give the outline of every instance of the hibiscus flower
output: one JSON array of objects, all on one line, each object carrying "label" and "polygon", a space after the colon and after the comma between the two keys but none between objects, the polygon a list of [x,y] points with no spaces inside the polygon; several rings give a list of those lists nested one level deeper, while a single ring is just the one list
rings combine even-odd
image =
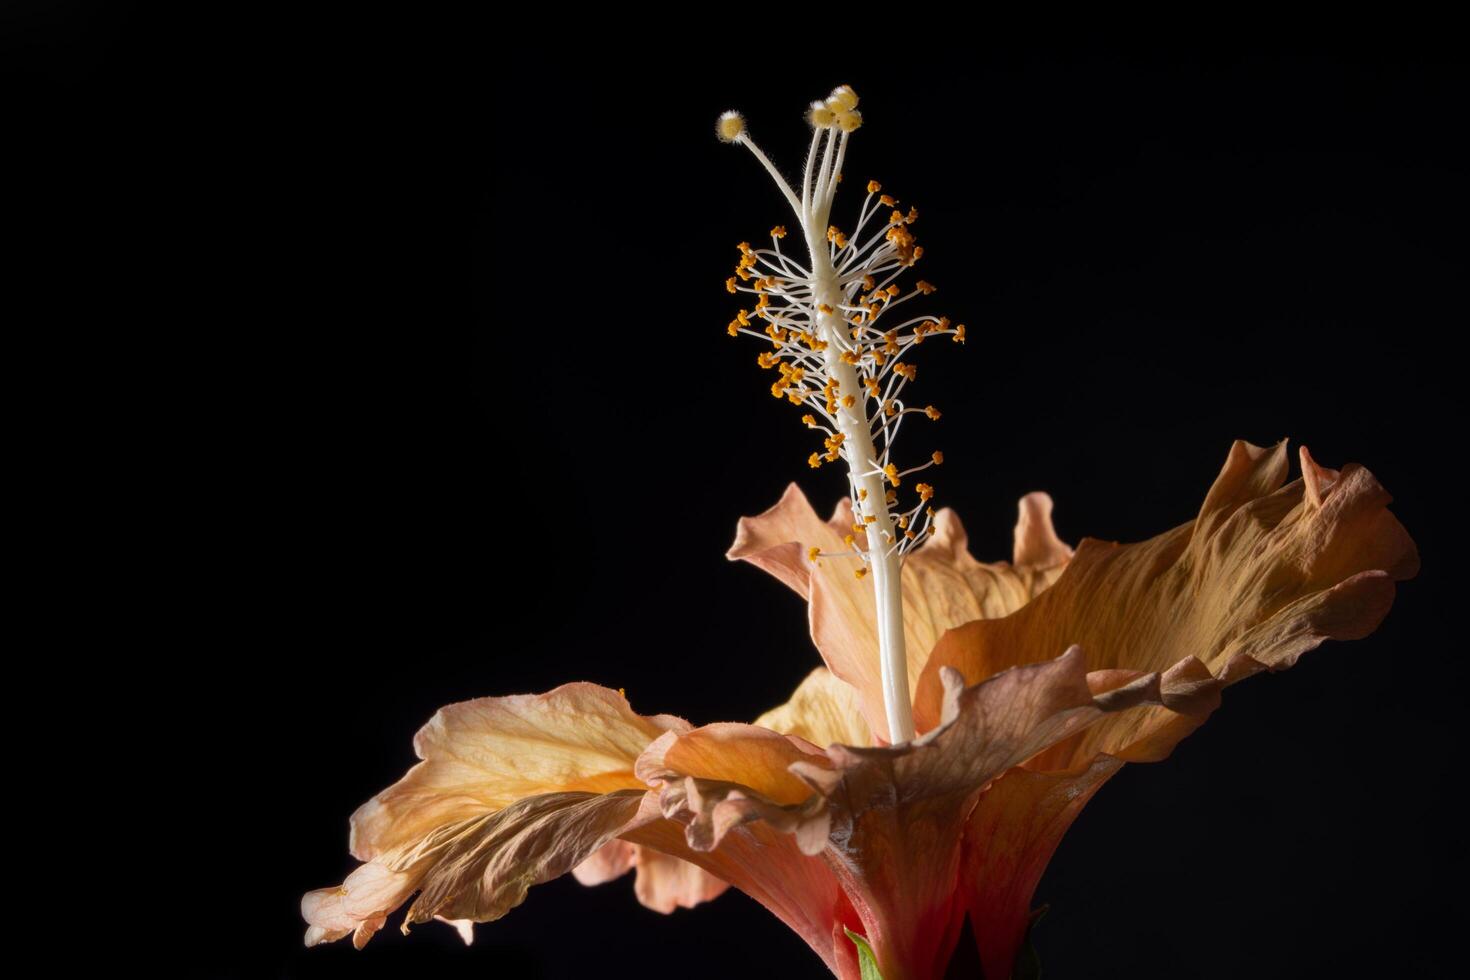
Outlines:
[{"label": "hibiscus flower", "polygon": [[839,978],[859,977],[858,950],[846,931],[863,936],[886,979],[941,977],[968,913],[987,975],[1008,976],[1024,935],[1034,888],[1063,833],[1098,788],[1126,762],[1160,760],[1219,705],[1221,688],[1262,671],[1284,669],[1325,639],[1361,638],[1382,621],[1399,581],[1418,568],[1414,544],[1386,508],[1390,498],[1366,469],[1327,470],[1301,450],[1302,477],[1288,484],[1286,443],[1266,450],[1238,441],[1193,522],[1133,546],[1085,540],[1075,555],[1054,535],[1044,494],[1022,499],[1012,563],[983,564],[970,557],[960,520],[949,510],[938,512],[939,531],[904,564],[904,607],[913,650],[932,636],[931,653],[912,662],[920,737],[894,747],[873,736],[884,720],[879,681],[861,656],[877,623],[871,597],[837,560],[807,561],[808,550],[851,524],[846,504],[824,522],[794,486],[770,512],[742,521],[730,555],[763,567],[810,601],[813,638],[825,660],[784,704],[749,724],[696,727],[669,715],[639,716],[617,691],[577,682],[542,695],[479,699],[443,708],[414,739],[421,764],[352,815],[351,851],[364,864],[339,887],[312,892],[303,901],[308,944],[353,935],[359,947],[417,891],[405,921],[491,921],[521,902],[530,886],[572,870],[589,885],[635,870],[638,900],[661,911],[696,905],[734,884],[797,931]]},{"label": "hibiscus flower", "polygon": [[674,715],[638,715],[620,691],[574,682],[544,694],[476,699],[442,708],[414,739],[420,763],[352,815],[350,849],[363,864],[340,885],[305,895],[308,945],[352,936],[359,948],[409,899],[403,926],[442,918],[470,938],[470,923],[496,920],[524,900],[530,887],[570,871],[588,885],[634,871],[637,899],[661,912],[700,904],[732,886],[756,899],[801,936],[837,977],[854,980],[875,968],[885,980],[925,980],[943,975],[968,914],[987,977],[1011,976],[1038,881],[1059,840],[1094,792],[1125,763],[1160,760],[1219,705],[1222,688],[1260,672],[1285,668],[1323,640],[1359,638],[1376,628],[1391,604],[1395,582],[1416,573],[1415,545],[1387,509],[1388,495],[1365,468],[1323,469],[1301,448],[1301,477],[1289,483],[1287,443],[1266,449],[1237,441],[1193,521],[1137,545],[1084,540],[1075,553],[1055,534],[1045,493],[1021,498],[1012,561],[984,564],[971,557],[958,516],[930,505],[934,487],[908,478],[944,460],[942,455],[902,470],[890,453],[904,418],[939,410],[905,406],[901,393],[915,375],[908,355],[928,337],[964,341],[964,327],[924,314],[887,327],[893,307],[934,290],[922,280],[907,294],[892,282],[922,256],[909,228],[917,218],[872,183],[851,237],[827,223],[849,137],[861,124],[855,92],[844,86],[811,109],[814,137],[800,194],[787,185],[731,112],[720,119],[721,138],[747,146],[775,178],[798,218],[809,258],[805,266],[780,250],[785,227],[772,228],[770,250],[745,245],[728,291],[757,297],[728,327],[771,344],[759,363],[779,373],[771,392],[810,410],[803,420],[825,438],[811,465],[845,461],[850,493],[824,521],[794,484],[770,511],[741,521],[729,556],[765,569],[809,602],[812,638],[823,660],[786,703],[747,723],[694,726]]}]

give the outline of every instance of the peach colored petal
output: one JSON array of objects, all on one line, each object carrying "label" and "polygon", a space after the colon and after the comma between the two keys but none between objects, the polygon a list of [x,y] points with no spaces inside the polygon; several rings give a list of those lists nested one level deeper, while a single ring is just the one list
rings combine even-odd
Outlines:
[{"label": "peach colored petal", "polygon": [[638,761],[636,771],[647,784],[658,787],[662,815],[687,823],[686,838],[692,848],[703,851],[715,848],[730,830],[758,820],[795,835],[800,849],[807,854],[817,853],[825,843],[830,820],[824,803],[803,780],[792,774],[792,765],[804,761],[819,768],[828,764],[825,754],[802,741],[751,725],[715,724],[683,733],[669,732],[651,744]]},{"label": "peach colored petal", "polygon": [[[820,520],[798,488],[792,484],[775,507],[756,518],[742,519],[728,557],[749,561],[776,576],[810,601],[810,621],[814,641],[831,672],[856,690],[871,732],[886,741],[887,723],[882,704],[875,604],[870,583],[856,579],[857,558],[821,558],[813,565],[806,556],[810,546],[833,552],[847,550],[840,536],[850,532],[851,512],[845,500],[827,523]],[[904,561],[902,578],[906,650],[911,690],[938,639],[949,628],[980,618],[1004,616],[1023,605],[1057,578],[1070,553],[1050,525],[1051,500],[1045,494],[1031,494],[1021,500],[1015,535],[1015,563],[980,564],[968,553],[966,532],[955,513],[947,508],[936,512],[936,533]]]},{"label": "peach colored petal", "polygon": [[862,716],[856,689],[824,667],[818,667],[803,680],[788,702],[761,715],[755,722],[756,726],[804,739],[816,746],[824,747],[830,744],[871,745],[873,741],[870,730]]},{"label": "peach colored petal", "polygon": [[717,897],[729,887],[728,883],[681,859],[620,839],[613,839],[573,869],[574,877],[584,885],[598,885],[618,877],[630,870],[636,869],[635,894],[641,904],[656,911],[667,914],[678,908],[689,908]]},{"label": "peach colored petal", "polygon": [[[791,483],[776,504],[756,517],[741,518],[737,525],[736,539],[726,554],[727,559],[747,561],[766,571],[790,587],[805,599],[810,596],[809,581],[812,564],[807,557],[809,548],[817,547],[824,551],[846,551],[842,538],[848,532],[820,519],[797,484]],[[852,523],[848,517],[841,526]]]},{"label": "peach colored petal", "polygon": [[620,839],[612,839],[572,869],[576,880],[585,886],[596,886],[620,877],[635,866],[637,858],[636,846]]},{"label": "peach colored petal", "polygon": [[666,779],[669,771],[706,780],[741,784],[780,804],[799,803],[812,794],[810,788],[788,770],[792,763],[807,760],[826,761],[820,750],[795,739],[761,727],[736,723],[717,723],[683,732],[668,732],[650,744],[636,763],[636,773],[645,784],[658,785]]},{"label": "peach colored petal", "polygon": [[418,839],[438,827],[496,811],[524,797],[554,792],[608,793],[620,789],[646,789],[633,774],[633,763],[646,746],[666,730],[687,727],[687,723],[667,716],[638,716],[619,693],[593,684],[572,683],[543,694],[478,699],[444,707],[415,735],[414,750],[422,761],[396,783],[359,808],[352,818],[351,853],[360,860],[369,860],[390,849]]},{"label": "peach colored petal", "polygon": [[307,946],[340,939],[354,932],[354,945],[360,949],[384,924],[387,914],[394,910],[414,892],[417,880],[412,874],[396,871],[379,862],[370,862],[355,869],[340,886],[308,892],[301,901],[301,912],[308,925],[305,940]]},{"label": "peach colored petal", "polygon": [[635,893],[640,903],[646,907],[665,914],[671,913],[677,908],[690,908],[719,896],[730,887],[728,883],[703,869],[680,858],[668,855],[652,848],[639,846],[637,850]]},{"label": "peach colored petal", "polygon": [[[945,634],[919,682],[915,717],[932,722],[940,708],[939,668],[952,665],[973,681],[1017,663],[1037,662],[1072,643],[1082,644],[1093,670],[1169,671],[1164,708],[1143,714],[1112,718],[1037,762],[1037,768],[1084,769],[1099,751],[1130,758],[1158,758],[1206,717],[1218,699],[1218,688],[1264,669],[1283,669],[1327,638],[1357,638],[1377,627],[1392,601],[1395,580],[1411,576],[1418,567],[1414,544],[1386,508],[1390,498],[1368,471],[1352,464],[1338,474],[1317,466],[1303,450],[1307,478],[1281,487],[1287,470],[1285,442],[1269,450],[1236,442],[1195,521],[1140,544],[1124,546],[1086,539],[1055,586],[1009,617],[966,624]],[[1192,657],[1205,669],[1177,666]]]}]

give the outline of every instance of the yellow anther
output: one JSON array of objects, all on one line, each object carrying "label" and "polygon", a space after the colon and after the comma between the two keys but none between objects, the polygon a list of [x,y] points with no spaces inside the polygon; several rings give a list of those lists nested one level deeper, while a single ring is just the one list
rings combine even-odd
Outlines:
[{"label": "yellow anther", "polygon": [[883,411],[886,417],[893,418],[897,413],[897,409],[895,403],[891,400],[883,402]]},{"label": "yellow anther", "polygon": [[915,223],[918,217],[918,212],[916,207],[911,206],[905,219],[905,223],[910,224]]},{"label": "yellow anther", "polygon": [[810,414],[802,415],[801,421],[809,427],[816,427],[816,422],[814,416]]},{"label": "yellow anther", "polygon": [[731,143],[740,138],[745,133],[745,120],[739,112],[731,110],[721,114],[718,120],[716,132],[719,139],[723,142]]},{"label": "yellow anther", "polygon": [[856,523],[852,525],[852,530],[859,533],[864,532],[866,529],[864,524],[860,523]]},{"label": "yellow anther", "polygon": [[864,525],[870,525],[877,522],[877,517],[873,515],[868,515],[863,518]]},{"label": "yellow anther", "polygon": [[737,244],[737,250],[741,252],[745,256],[749,256],[752,250],[751,245],[747,241],[743,241]]},{"label": "yellow anther", "polygon": [[810,467],[815,469],[820,467],[822,464],[822,460],[818,453],[813,452],[809,456],[807,461]]},{"label": "yellow anther", "polygon": [[811,104],[807,115],[808,123],[817,128],[827,128],[833,124],[835,116],[832,110],[822,101],[816,101]]},{"label": "yellow anther", "polygon": [[831,314],[835,312],[834,307],[828,304],[823,303],[818,305],[818,311],[824,314]]},{"label": "yellow anther", "polygon": [[743,281],[748,281],[753,277],[742,267],[736,268],[736,276]]},{"label": "yellow anther", "polygon": [[924,280],[919,280],[916,284],[916,288],[922,293],[926,295],[932,294],[935,291],[936,287],[930,283]]},{"label": "yellow anther", "polygon": [[916,261],[922,257],[924,250],[922,246],[915,245],[912,250],[912,261]]},{"label": "yellow anther", "polygon": [[934,488],[929,484],[923,482],[916,484],[915,489],[922,503],[931,499],[934,493]]},{"label": "yellow anther", "polygon": [[740,325],[737,320],[732,320],[727,327],[727,332],[730,336],[735,337],[739,335]]},{"label": "yellow anther", "polygon": [[858,110],[854,109],[849,111],[841,111],[834,113],[834,119],[837,125],[846,133],[851,133],[861,127],[863,121],[861,114]]},{"label": "yellow anther", "polygon": [[871,352],[876,366],[881,368],[886,364],[887,356],[875,348]]},{"label": "yellow anther", "polygon": [[867,388],[868,392],[875,398],[879,397],[879,383],[877,379],[872,377],[867,377],[862,380],[863,385]]},{"label": "yellow anther", "polygon": [[935,465],[942,465],[944,461],[944,454],[940,451],[936,451],[932,453],[932,460]]},{"label": "yellow anther", "polygon": [[865,501],[868,495],[868,491],[863,488],[859,488],[858,492],[858,496],[860,501]]},{"label": "yellow anther", "polygon": [[782,381],[778,381],[773,383],[770,390],[773,397],[778,398],[784,397],[785,395],[786,382]]},{"label": "yellow anther", "polygon": [[885,492],[885,501],[890,506],[897,502],[897,493],[891,489]]},{"label": "yellow anther", "polygon": [[846,395],[841,399],[843,407],[851,409],[856,401],[855,396],[851,395]]},{"label": "yellow anther", "polygon": [[891,213],[889,220],[889,225],[898,225],[902,223],[904,219],[904,216],[902,212],[895,210]]},{"label": "yellow anther", "polygon": [[881,189],[881,184],[875,180],[870,180],[867,185],[867,191],[869,194],[878,193]]},{"label": "yellow anther", "polygon": [[924,410],[927,417],[932,420],[937,420],[941,418],[942,414],[935,406],[929,405]]},{"label": "yellow anther", "polygon": [[740,324],[741,326],[748,327],[751,325],[749,319],[749,313],[744,310],[739,310],[736,315],[736,319]]},{"label": "yellow anther", "polygon": [[844,363],[855,366],[859,364],[859,359],[855,352],[850,351],[846,351],[841,354],[839,359]]},{"label": "yellow anther", "polygon": [[888,296],[894,298],[898,297],[901,293],[900,287],[895,284],[889,286],[886,291]]},{"label": "yellow anther", "polygon": [[908,520],[906,515],[900,515],[897,519],[896,523],[899,528],[904,529],[908,527]]},{"label": "yellow anther", "polygon": [[820,555],[821,552],[819,547],[814,546],[809,548],[807,553],[809,561],[815,563]]},{"label": "yellow anther", "polygon": [[779,362],[777,356],[770,352],[763,352],[758,355],[757,362],[760,367],[764,369],[769,369],[777,366]]},{"label": "yellow anther", "polygon": [[787,233],[786,229],[784,225],[777,225],[772,228],[770,234],[772,238],[779,239],[786,237]]},{"label": "yellow anther", "polygon": [[844,541],[849,547],[853,546],[855,542],[855,538],[852,534],[844,535]]},{"label": "yellow anther", "polygon": [[627,699],[626,694],[626,689],[621,687],[618,690],[619,696],[625,700]]},{"label": "yellow anther", "polygon": [[885,477],[891,482],[893,486],[898,486],[900,482],[897,468],[895,464],[889,463],[883,470]]},{"label": "yellow anther", "polygon": [[884,194],[879,199],[881,205],[892,208],[897,206],[898,201],[890,195]]},{"label": "yellow anther", "polygon": [[726,280],[726,288],[729,293],[736,294],[737,292],[736,278],[733,276]]},{"label": "yellow anther", "polygon": [[907,539],[912,540],[916,538],[915,533],[911,530],[906,530],[904,533],[904,537]]},{"label": "yellow anther", "polygon": [[864,282],[863,289],[866,293],[872,291],[875,287],[876,283],[874,277],[870,274],[864,275],[863,284]]},{"label": "yellow anther", "polygon": [[909,381],[915,380],[917,371],[916,365],[910,364],[899,364],[894,366],[893,371]]},{"label": "yellow anther", "polygon": [[960,324],[955,329],[953,341],[957,343],[965,343],[965,324]]},{"label": "yellow anther", "polygon": [[787,393],[787,399],[794,405],[800,406],[804,403],[805,397],[805,391],[795,390]]},{"label": "yellow anther", "polygon": [[867,567],[863,567],[855,570],[854,575],[859,580],[863,579],[867,573]]},{"label": "yellow anther", "polygon": [[837,110],[849,111],[853,109],[860,103],[857,95],[850,85],[843,84],[836,87],[826,100],[826,104]]}]

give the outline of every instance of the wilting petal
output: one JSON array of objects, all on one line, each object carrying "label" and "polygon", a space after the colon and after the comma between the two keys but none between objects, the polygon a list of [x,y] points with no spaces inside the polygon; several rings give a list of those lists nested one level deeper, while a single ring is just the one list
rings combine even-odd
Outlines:
[{"label": "wilting petal", "polygon": [[417,878],[412,874],[396,871],[378,862],[370,862],[354,870],[339,887],[315,890],[306,894],[301,901],[302,916],[309,923],[304,942],[309,946],[340,939],[350,932],[354,933],[354,945],[360,948],[384,925],[387,916],[412,894],[417,885]]},{"label": "wilting petal", "polygon": [[355,927],[354,944],[361,947],[395,909],[417,890],[418,896],[409,909],[402,929],[435,918],[484,922],[497,919],[523,901],[529,887],[566,873],[613,837],[636,825],[644,792],[620,791],[611,793],[551,793],[526,798],[494,812],[437,827],[420,840],[388,849],[352,873],[340,888],[307,893],[301,909],[308,922],[307,945],[339,938]]},{"label": "wilting petal", "polygon": [[794,763],[804,762],[821,769],[828,759],[815,745],[755,726],[725,723],[706,726],[684,733],[670,732],[656,740],[638,760],[636,771],[644,782],[658,787],[663,816],[687,822],[686,838],[690,846],[699,851],[713,850],[732,829],[758,820],[795,835],[801,851],[812,855],[822,850],[829,827],[826,805],[808,784],[791,772]]},{"label": "wilting petal", "polygon": [[[812,637],[829,669],[857,691],[870,731],[887,739],[887,722],[882,700],[875,604],[871,585],[852,574],[860,567],[857,558],[823,558],[813,565],[806,556],[810,546],[829,552],[848,550],[840,536],[852,532],[851,508],[844,500],[830,521],[822,523],[794,483],[775,507],[756,518],[742,519],[728,557],[747,560],[770,572],[809,600]],[[1071,553],[1050,528],[1051,500],[1045,494],[1031,494],[1021,500],[1015,535],[1015,563],[980,564],[968,553],[966,532],[954,512],[946,508],[936,513],[935,534],[905,560],[902,575],[905,639],[911,690],[937,639],[950,628],[975,619],[1004,616],[1017,609],[1055,580]]]},{"label": "wilting petal", "polygon": [[[973,682],[1016,663],[1038,662],[1073,643],[1082,644],[1092,670],[1166,671],[1194,657],[1224,685],[1265,669],[1283,669],[1327,638],[1359,638],[1376,628],[1392,601],[1395,580],[1411,576],[1418,567],[1414,544],[1386,508],[1390,498],[1367,470],[1351,464],[1338,475],[1316,466],[1302,450],[1309,478],[1281,487],[1286,474],[1286,443],[1267,450],[1237,442],[1195,521],[1135,546],[1086,540],[1053,588],[1005,619],[972,622],[949,632],[937,646],[916,694],[916,718],[933,721],[940,707],[939,669],[952,665]],[[1203,677],[1176,677],[1174,705],[1145,715],[1114,718],[1037,763],[1039,768],[1084,769],[1098,752],[1141,758],[1168,752],[1160,727],[1182,738],[1206,716],[1217,694]]]},{"label": "wilting petal", "polygon": [[576,879],[584,885],[598,885],[618,877],[631,869],[636,869],[635,895],[645,907],[667,914],[678,908],[689,908],[717,897],[729,887],[728,883],[681,859],[620,839],[610,841],[572,870]]},{"label": "wilting petal", "polygon": [[787,703],[765,713],[754,722],[756,726],[801,738],[819,747],[837,743],[862,746],[872,745],[871,733],[862,715],[856,689],[824,667],[818,667],[804,679]]},{"label": "wilting petal", "polygon": [[605,793],[625,789],[647,789],[633,774],[633,763],[646,746],[665,731],[688,725],[670,716],[643,717],[633,712],[623,695],[590,683],[572,683],[543,694],[476,699],[444,707],[415,735],[414,750],[421,760],[405,777],[359,808],[352,818],[351,852],[360,860],[370,860],[385,851],[418,840],[437,827],[494,812],[524,797],[555,792]]}]

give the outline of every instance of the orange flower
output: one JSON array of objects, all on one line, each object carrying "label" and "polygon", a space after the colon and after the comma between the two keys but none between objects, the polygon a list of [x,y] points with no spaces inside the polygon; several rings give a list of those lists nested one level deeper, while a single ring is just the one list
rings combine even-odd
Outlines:
[{"label": "orange flower", "polygon": [[1063,833],[1089,798],[1124,762],[1160,760],[1219,704],[1221,688],[1261,671],[1285,668],[1326,638],[1359,638],[1376,628],[1392,601],[1395,582],[1417,571],[1415,546],[1386,508],[1390,498],[1367,470],[1319,468],[1302,449],[1303,477],[1286,485],[1286,444],[1267,450],[1237,442],[1194,521],[1135,546],[1085,541],[1074,556],[1052,531],[1046,495],[1023,498],[1013,563],[982,564],[969,557],[960,521],[948,510],[936,514],[937,532],[902,565],[902,595],[916,740],[887,746],[882,682],[871,656],[877,624],[874,599],[850,573],[857,558],[807,558],[843,537],[853,520],[845,505],[824,523],[794,487],[767,513],[742,521],[731,555],[764,567],[810,601],[813,638],[825,661],[784,704],[751,724],[690,725],[672,716],[638,716],[619,693],[588,684],[569,684],[543,695],[480,699],[446,707],[420,732],[414,745],[422,763],[353,814],[351,850],[364,863],[338,888],[311,892],[303,900],[308,945],[352,934],[359,947],[415,892],[405,920],[493,921],[523,900],[528,887],[571,870],[591,885],[635,868],[637,898],[662,912],[708,900],[731,884],[758,900],[798,933],[839,978],[857,980],[860,954],[847,931],[863,936],[886,980],[940,977],[969,914],[987,975],[1008,976],[1023,937],[1034,887]]}]

